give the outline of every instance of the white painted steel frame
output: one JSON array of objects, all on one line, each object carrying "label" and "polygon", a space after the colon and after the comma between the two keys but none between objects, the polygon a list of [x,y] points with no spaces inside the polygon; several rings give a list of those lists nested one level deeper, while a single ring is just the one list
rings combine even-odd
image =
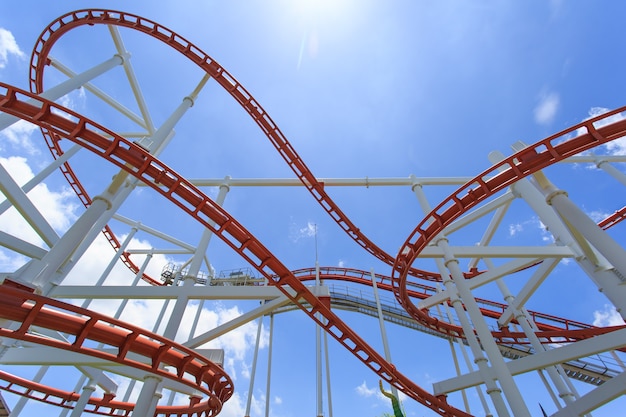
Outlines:
[{"label": "white painted steel frame", "polygon": [[[455,246],[442,236],[437,243],[422,252],[420,258],[435,259],[444,279],[445,289],[419,302],[419,308],[444,308],[452,321],[460,320],[469,335],[470,348],[479,369],[432,385],[436,394],[444,394],[484,384],[499,415],[530,415],[511,376],[557,366],[562,362],[626,347],[626,329],[567,345],[543,350],[525,311],[525,304],[562,258],[574,258],[587,272],[597,265],[612,265],[626,277],[626,260],[623,249],[592,222],[561,193],[554,189],[539,175],[535,181],[521,180],[507,192],[478,208],[447,227],[444,233],[448,236],[488,215],[494,216],[478,246]],[[269,331],[273,331],[273,312],[290,302],[274,288],[265,286],[224,287],[197,286],[194,278],[204,265],[209,268],[208,249],[212,234],[207,230],[195,246],[158,230],[157,226],[146,225],[118,214],[117,209],[134,188],[143,185],[137,181],[127,181],[125,172],[119,174],[68,232],[59,237],[45,218],[45,209],[37,208],[27,194],[63,163],[75,156],[79,148],[75,146],[36,175],[34,179],[20,188],[4,169],[0,169],[0,189],[8,199],[0,205],[0,212],[14,206],[51,250],[47,250],[0,231],[0,245],[32,259],[31,265],[13,272],[12,277],[37,286],[45,293],[58,298],[84,300],[87,307],[92,300],[164,300],[163,308],[154,328],[158,330],[162,321],[166,321],[164,336],[174,339],[190,300],[263,300],[262,305],[229,322],[196,336],[195,327],[201,316],[195,316],[192,333],[185,345],[194,349],[251,321],[260,320],[267,314],[272,318]],[[53,58],[50,64],[69,77],[68,81],[46,91],[43,96],[56,99],[82,86],[147,132],[132,133],[128,136],[148,137],[149,149],[157,155],[171,142],[176,125],[190,108],[209,77],[205,77],[158,129],[154,124],[118,30],[110,27],[117,52],[112,58],[79,75]],[[80,368],[83,393],[71,415],[79,415],[90,393],[100,389],[110,392],[116,389],[104,372],[115,372],[134,380],[124,398],[129,396],[136,381],[144,381],[134,412],[138,415],[152,414],[163,388],[193,396],[188,387],[147,374],[56,349],[22,345],[18,347],[5,342],[1,363],[6,365],[38,363],[42,366],[72,364]],[[148,255],[131,285],[69,286],[62,283],[77,257],[81,256],[111,218],[129,226],[130,233],[100,277],[99,284],[104,284],[122,252]],[[472,291],[506,276],[543,260],[516,295],[501,287],[508,305],[498,322],[502,327],[516,319],[533,341],[535,354],[506,363],[492,338]],[[551,246],[488,246],[509,204],[522,198],[549,227],[559,244]],[[470,177],[420,178],[411,175],[405,178],[323,178],[326,187],[404,187],[416,194],[420,206],[426,213],[431,209],[423,193],[423,186],[463,185]],[[189,254],[189,272],[180,286],[150,287],[139,285],[141,276],[154,254]],[[565,402],[557,416],[585,413],[625,392],[624,373],[578,399],[569,391],[565,381],[557,382],[559,395]],[[93,78],[121,64],[141,113],[137,115],[91,83]],[[230,187],[262,187],[303,186],[297,179],[264,178],[239,179],[227,177],[220,179],[195,179],[195,185],[221,187],[217,203],[222,205]],[[626,156],[605,156],[585,155],[568,158],[567,163],[593,163],[626,186],[626,176],[610,164],[626,161]],[[621,312],[626,311],[626,296],[617,276],[598,271],[591,273]],[[471,258],[471,265],[497,258],[513,259],[501,265],[492,265],[479,277],[467,282],[458,266],[458,258]],[[142,249],[129,247],[132,237],[139,232],[175,246],[169,249]],[[15,119],[0,114],[0,129],[9,126]],[[469,362],[465,345],[457,338],[457,346]],[[329,295],[328,288],[318,284],[317,295]],[[594,265],[580,258],[585,256],[596,261]],[[545,191],[546,197],[538,193],[537,183]],[[489,405],[483,401],[484,412],[489,413]],[[480,342],[473,335],[473,328],[477,330]],[[270,375],[268,371],[267,394],[270,388]],[[456,314],[455,318],[450,311],[448,300]],[[389,345],[383,335],[386,354]],[[43,379],[44,371],[34,379]],[[116,315],[122,314],[124,302]],[[492,163],[500,156],[493,154]],[[175,307],[168,308],[171,299]]]}]

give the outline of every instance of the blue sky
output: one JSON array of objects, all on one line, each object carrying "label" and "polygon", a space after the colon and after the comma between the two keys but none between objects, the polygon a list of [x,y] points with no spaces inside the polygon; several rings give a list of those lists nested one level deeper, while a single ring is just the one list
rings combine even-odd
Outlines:
[{"label": "blue sky", "polygon": [[[501,2],[308,0],[169,2],[78,1],[50,2],[25,0],[0,4],[0,80],[27,89],[29,55],[42,29],[55,18],[71,10],[102,7],[134,13],[163,24],[201,48],[229,71],[263,106],[317,178],[473,177],[491,166],[487,156],[493,149],[510,156],[513,142],[533,143],[599,112],[623,105],[622,22],[626,7],[621,1],[573,4],[562,1]],[[349,267],[389,274],[391,268],[371,257],[342,232],[302,187],[232,187],[224,206],[291,269],[313,267],[317,245],[320,265]],[[246,113],[215,83],[209,83],[177,129],[174,140],[160,158],[188,178],[295,178],[291,171]],[[314,325],[298,311],[276,315],[271,416],[297,416],[315,411]],[[393,256],[424,215],[409,187],[328,187],[329,194],[362,231]],[[162,123],[203,76],[196,68],[158,42],[125,30],[123,37],[156,125]],[[587,323],[614,313],[606,299],[572,266],[563,262],[545,284],[545,292],[530,301],[529,308]],[[392,409],[376,392],[378,378],[331,340],[331,372],[335,415],[379,416]],[[430,391],[432,382],[451,377],[454,372],[445,342],[389,324],[388,328],[393,359],[403,373]],[[551,168],[551,177],[586,213],[602,218],[625,205],[618,195],[619,183],[584,165]],[[133,194],[119,212],[185,241],[197,242],[201,231],[158,195],[144,188]],[[104,27],[78,29],[56,44],[51,54],[78,73],[112,56],[113,45]],[[21,182],[50,159],[36,130],[20,127],[0,133],[0,160]],[[251,324],[218,343],[224,347],[238,392],[224,409],[223,416],[240,415],[246,396],[256,326]],[[521,205],[507,217],[497,238],[502,245],[540,244],[550,240],[535,214]],[[52,177],[40,197],[50,208],[50,222],[56,230],[63,231],[82,213],[78,202],[60,177]],[[62,103],[120,132],[133,128],[82,89],[65,97]],[[88,154],[74,165],[86,188],[96,191],[116,170]],[[382,351],[377,321],[354,313],[340,312],[341,316],[371,344]],[[216,271],[243,267],[242,261],[214,237],[207,253]],[[207,310],[207,328],[252,308],[252,304],[223,301]],[[119,67],[96,83],[114,98],[133,106]],[[260,360],[253,415],[263,415],[265,360]],[[152,327],[153,305],[144,301],[133,306],[132,319]],[[456,245],[472,245],[481,239],[480,225],[454,237]],[[426,187],[431,206],[435,206],[456,187]],[[409,399],[403,402],[409,416],[435,415]],[[1,270],[10,270],[24,261],[2,251]],[[593,415],[606,416],[625,404],[622,398]],[[46,87],[65,79],[52,69],[46,73]],[[535,382],[520,382],[545,405],[549,398],[530,389]],[[156,242],[138,237],[135,245],[150,249]],[[620,142],[604,152],[624,154]],[[267,354],[267,318],[261,357]],[[9,231],[12,222],[5,217],[2,230]],[[32,406],[24,415],[35,415],[40,408]],[[423,269],[434,269],[432,261],[424,260]],[[216,186],[204,190],[215,198]],[[619,240],[620,226],[610,232]],[[98,262],[87,259],[81,269]],[[118,224],[120,237],[129,232]],[[460,406],[459,397],[451,397],[451,403]],[[29,234],[15,225],[17,235]],[[80,282],[76,272],[68,282]],[[152,262],[156,275],[162,265]]]}]

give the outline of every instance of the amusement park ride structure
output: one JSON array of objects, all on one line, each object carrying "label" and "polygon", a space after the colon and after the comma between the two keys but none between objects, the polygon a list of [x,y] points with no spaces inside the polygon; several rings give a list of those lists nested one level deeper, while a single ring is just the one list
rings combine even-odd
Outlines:
[{"label": "amusement park ride structure", "polygon": [[[84,9],[64,15],[45,28],[31,55],[30,92],[0,82],[0,130],[21,119],[39,126],[53,159],[27,183],[19,186],[4,168],[0,169],[0,187],[7,200],[0,205],[3,214],[14,209],[37,235],[30,239],[0,231],[0,242],[5,249],[26,259],[17,269],[3,273],[0,287],[1,347],[0,387],[7,396],[19,395],[11,415],[17,415],[31,401],[58,407],[73,416],[89,413],[104,415],[216,416],[235,391],[234,383],[223,367],[224,351],[201,347],[218,337],[255,320],[274,314],[299,309],[318,325],[318,356],[322,334],[332,338],[393,390],[443,416],[470,416],[465,390],[476,388],[482,409],[478,415],[534,416],[535,400],[525,398],[517,377],[537,372],[554,401],[554,416],[583,416],[624,395],[626,388],[622,349],[626,346],[626,326],[599,327],[527,309],[527,305],[561,260],[572,261],[620,312],[626,311],[626,251],[610,233],[626,214],[626,207],[596,224],[549,179],[550,168],[575,163],[592,163],[625,186],[626,176],[611,164],[626,161],[626,157],[593,154],[592,150],[626,135],[626,121],[619,118],[624,107],[586,121],[532,145],[514,143],[514,155],[489,154],[493,166],[473,178],[417,178],[317,179],[263,108],[231,74],[194,44],[156,22],[125,12]],[[389,274],[337,267],[319,267],[291,270],[222,206],[232,187],[304,187],[342,231],[363,251],[391,269]],[[186,179],[164,161],[176,127],[208,82],[218,83],[252,119],[295,175],[295,179]],[[411,190],[425,216],[394,255],[382,249],[369,239],[328,195],[328,188],[337,187],[398,187]],[[155,126],[121,37],[122,32],[155,38],[202,71],[202,79],[160,126]],[[421,387],[391,363],[383,322],[390,322],[449,341],[455,364],[457,350],[465,356],[468,368],[433,384],[432,390]],[[116,49],[110,58],[77,74],[51,56],[52,47],[63,38],[91,27],[107,27]],[[60,171],[86,209],[64,234],[55,229],[29,193],[37,186],[55,179]],[[142,208],[126,216],[127,201],[150,188],[164,205],[173,202],[182,221],[193,221],[202,232],[192,245],[169,232],[141,222]],[[516,202],[526,203],[554,237],[549,245],[504,247],[493,242],[509,209]],[[119,117],[138,125],[141,131],[128,133],[67,108],[56,101],[80,87],[106,102]],[[93,272],[95,285],[72,285],[64,280],[102,232],[113,248],[106,269]],[[261,300],[261,304],[233,320],[203,333],[197,330],[205,300]],[[343,309],[380,318],[385,353],[379,353],[336,313]],[[121,66],[140,112],[139,116],[96,86],[96,79]],[[163,308],[152,331],[120,320],[129,300],[163,300]],[[215,273],[207,257],[209,242],[217,238],[248,265],[244,268]],[[77,372],[71,389],[49,385],[45,375],[68,365]],[[433,209],[423,189],[431,186],[459,187]],[[462,229],[479,230],[477,246],[454,246],[449,236]],[[66,81],[44,89],[44,72],[52,66],[68,77]],[[156,277],[146,272],[152,258],[163,254],[171,260]],[[168,249],[132,248],[132,239],[141,234],[152,242],[162,242]],[[113,317],[101,313],[93,306],[103,299],[120,303]],[[121,284],[112,271],[122,262],[135,278]],[[81,172],[104,165],[98,183],[84,181]],[[496,289],[504,304],[478,296],[486,287]],[[26,365],[41,366],[32,378],[17,375]],[[188,340],[175,342],[182,322],[190,328]],[[321,368],[318,373],[317,415],[321,417]],[[215,200],[202,191],[204,187],[220,187]],[[430,260],[433,271],[416,268],[417,261]],[[383,290],[396,296],[394,302],[380,302]],[[187,320],[191,305],[201,303],[194,318]],[[509,288],[505,278],[516,276],[516,288]],[[470,267],[463,271],[458,261],[467,257]],[[461,392],[464,402],[452,403],[453,396]],[[117,387],[119,378],[126,380],[127,390]],[[587,391],[579,394],[578,383],[583,382]]]}]

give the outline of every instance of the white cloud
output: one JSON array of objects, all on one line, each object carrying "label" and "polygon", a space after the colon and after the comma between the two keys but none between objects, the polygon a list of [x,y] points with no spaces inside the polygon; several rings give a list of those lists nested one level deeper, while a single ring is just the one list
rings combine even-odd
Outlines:
[{"label": "white cloud", "polygon": [[310,238],[315,236],[317,232],[317,225],[309,220],[306,225],[303,227],[296,225],[293,221],[290,227],[290,241],[296,242],[302,239]]},{"label": "white cloud", "polygon": [[509,224],[509,237],[514,237],[519,234],[526,230],[526,226],[530,226],[538,228],[540,232],[541,240],[548,243],[553,242],[554,239],[552,235],[545,226],[537,217],[519,223]]},{"label": "white cloud", "polygon": [[[51,190],[44,184],[38,184],[27,194],[35,206],[41,209],[45,208],[44,216],[52,228],[61,233],[67,229],[76,218],[77,205],[73,203],[74,193],[68,188],[57,191]],[[13,206],[0,216],[0,229],[5,232],[36,245],[43,246],[43,241],[26,222],[23,217]],[[0,158],[0,163],[11,175],[17,184],[22,185],[31,179],[34,175],[25,158],[19,157]]]},{"label": "white cloud", "polygon": [[[82,87],[77,90],[75,90],[65,95],[58,100],[58,104],[62,105],[62,106],[72,110],[77,110],[77,108],[82,108],[86,99],[85,89]],[[52,110],[56,113],[64,117],[70,118],[68,114]]]},{"label": "white cloud", "polygon": [[275,396],[274,401],[275,404],[279,405],[283,403],[283,401],[281,397]]},{"label": "white cloud", "polygon": [[538,104],[534,109],[534,113],[535,121],[539,124],[548,124],[552,122],[558,110],[560,99],[558,94],[554,92],[549,93],[543,93]]},{"label": "white cloud", "polygon": [[[622,155],[626,154],[626,138],[622,137],[608,143],[604,146],[609,154],[614,155]],[[623,113],[618,113],[594,123],[595,128],[599,128],[623,120],[625,116]],[[588,120],[606,113],[610,111],[608,108],[600,107],[592,107],[588,113],[588,117],[583,120]],[[584,127],[579,129],[575,132],[577,136],[586,133],[587,131]]]},{"label": "white cloud", "polygon": [[12,33],[4,28],[0,28],[0,69],[5,67],[7,63],[9,55],[14,55],[22,59],[25,55],[18,46]]},{"label": "white cloud", "polygon": [[19,120],[7,128],[0,130],[0,138],[6,138],[10,144],[15,147],[23,150],[30,155],[34,155],[39,154],[39,150],[34,146],[30,138],[33,132],[37,130],[38,126],[30,123],[23,120]]},{"label": "white cloud", "polygon": [[363,381],[363,383],[355,388],[356,393],[360,396],[365,397],[370,397],[374,395],[378,392],[380,391],[375,388],[369,388],[366,383],[366,381]]},{"label": "white cloud", "polygon": [[509,227],[509,236],[512,237],[516,235],[518,233],[524,231],[523,226],[521,223],[518,223],[514,224],[510,224]]},{"label": "white cloud", "polygon": [[593,221],[597,223],[605,219],[614,213],[610,213],[597,210],[596,210],[592,211],[587,213],[587,214]]},{"label": "white cloud", "polygon": [[600,327],[623,325],[624,321],[620,315],[616,310],[614,306],[606,304],[603,310],[598,310],[593,313],[594,318],[593,325]]},{"label": "white cloud", "polygon": [[338,262],[337,266],[341,268],[347,267],[346,266],[346,261],[345,261],[341,259]]}]

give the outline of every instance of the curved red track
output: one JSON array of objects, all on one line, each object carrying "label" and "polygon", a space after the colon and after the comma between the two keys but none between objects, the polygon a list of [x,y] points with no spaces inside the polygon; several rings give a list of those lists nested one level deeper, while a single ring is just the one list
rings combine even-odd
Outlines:
[{"label": "curved red track", "polygon": [[[522,150],[498,163],[477,176],[448,197],[427,215],[417,226],[401,247],[392,270],[392,286],[397,299],[412,317],[426,326],[451,335],[462,335],[464,330],[459,326],[442,322],[433,317],[429,316],[428,312],[420,309],[411,301],[407,285],[411,265],[423,249],[452,222],[471,209],[495,194],[519,180],[567,158],[624,136],[626,132],[626,119],[602,127],[596,128],[593,124],[625,111],[625,106],[571,127]],[[586,133],[577,136],[573,136],[578,129],[585,129]]]},{"label": "curved red track", "polygon": [[[413,268],[412,264],[425,246],[449,224],[468,210],[519,179],[561,160],[624,135],[626,131],[626,121],[596,129],[592,124],[625,109],[620,109],[568,129],[516,154],[481,174],[461,188],[442,203],[416,227],[397,257],[391,256],[375,245],[354,225],[325,192],[324,187],[313,175],[266,112],[243,87],[223,68],[193,44],[159,24],[132,14],[106,10],[83,10],[67,14],[56,20],[44,30],[33,52],[30,71],[31,90],[37,93],[43,92],[43,72],[51,48],[62,35],[73,28],[84,25],[103,24],[122,26],[143,32],[167,44],[184,55],[210,75],[235,98],[260,127],[286,162],[323,208],[353,240],[374,256],[392,266],[391,289],[410,315],[423,324],[448,335],[463,336],[461,327],[441,322],[416,307],[409,297],[420,296],[413,289],[420,284],[407,281],[410,276],[428,280],[440,280],[440,274]],[[290,272],[255,238],[225,211],[179,175],[138,147],[91,121],[46,100],[36,99],[39,105],[29,106],[22,98],[35,96],[0,83],[6,93],[0,102],[2,110],[42,126],[50,150],[56,156],[63,154],[58,141],[67,138],[87,148],[122,168],[152,187],[215,233],[256,268],[263,275],[364,363],[384,379],[416,400],[443,415],[467,415],[428,393],[398,372],[362,340],[301,283],[297,273]],[[605,332],[610,330],[579,326],[576,330],[544,327],[540,337],[577,340]],[[88,206],[91,200],[67,163],[62,170],[83,203]],[[493,333],[500,343],[522,343],[526,335],[504,331]],[[624,218],[622,209],[600,226],[609,227]],[[589,133],[572,139],[565,137],[580,127],[586,127]],[[52,109],[73,116],[77,122],[72,122],[52,113]],[[108,227],[104,232],[115,247],[120,245]],[[125,253],[124,262],[134,270],[138,269]],[[326,324],[314,317],[318,312],[327,320]],[[484,308],[483,314],[494,316],[498,313]],[[162,283],[147,277],[152,284]],[[102,134],[112,135],[112,139],[106,139]],[[210,226],[209,221],[215,221],[215,227]],[[468,278],[476,273],[465,273]],[[289,290],[296,291],[292,297]]]},{"label": "curved red track", "polygon": [[[49,53],[56,41],[64,34],[72,29],[80,26],[102,24],[119,26],[142,32],[166,44],[183,55],[207,73],[231,95],[253,119],[292,170],[316,200],[347,234],[367,251],[390,266],[394,264],[395,258],[377,246],[364,234],[352,222],[326,192],[323,183],[318,181],[265,110],[239,82],[224,68],[199,48],[178,34],[155,22],[133,14],[109,10],[86,9],[72,12],[62,16],[55,20],[42,32],[32,53],[30,67],[30,90],[38,94],[44,92],[43,81],[44,68],[48,63]],[[70,184],[85,205],[91,204],[91,199],[67,163],[63,171]],[[58,144],[58,138],[44,129],[44,136],[53,155],[57,156],[63,153]],[[439,280],[439,273],[410,268],[410,274],[421,279]],[[104,232],[115,248],[119,247],[119,243],[108,227]],[[135,271],[139,270],[125,254],[123,261]],[[148,277],[152,284],[163,285],[158,281]]]},{"label": "curved red track", "polygon": [[[274,285],[349,351],[383,379],[411,398],[444,416],[468,416],[470,415],[449,405],[444,399],[432,395],[399,372],[329,309],[326,303],[318,298],[251,234],[222,208],[188,181],[141,148],[107,129],[60,105],[9,85],[0,82],[0,110],[33,123],[86,148],[126,171],[155,190],[213,232],[264,276],[270,285]],[[28,104],[27,100],[34,100],[35,104]]]},{"label": "curved red track", "polygon": [[[21,323],[17,329],[0,328],[0,336],[44,345],[91,356],[132,367],[166,378],[178,381],[207,396],[206,401],[188,406],[169,407],[169,415],[185,415],[189,414],[212,416],[217,415],[222,408],[222,404],[232,396],[234,389],[232,381],[220,366],[215,364],[192,350],[159,335],[88,310],[29,292],[5,282],[0,288],[0,317],[15,323]],[[45,393],[50,397],[65,399],[61,406],[72,400],[75,394],[46,388],[37,383],[38,386],[30,386],[30,390]],[[92,400],[91,404],[98,407],[103,407],[105,402],[110,414],[118,410],[132,409],[133,404],[118,402],[112,405],[110,396],[97,400]],[[66,335],[66,340],[49,338],[29,331],[31,326],[48,329]],[[110,353],[91,347],[92,342],[118,349],[116,354]],[[8,378],[14,385],[29,386],[16,378]],[[169,372],[166,367],[173,367],[176,373]],[[141,361],[137,357],[146,359]],[[162,415],[161,410],[156,413]]]}]

